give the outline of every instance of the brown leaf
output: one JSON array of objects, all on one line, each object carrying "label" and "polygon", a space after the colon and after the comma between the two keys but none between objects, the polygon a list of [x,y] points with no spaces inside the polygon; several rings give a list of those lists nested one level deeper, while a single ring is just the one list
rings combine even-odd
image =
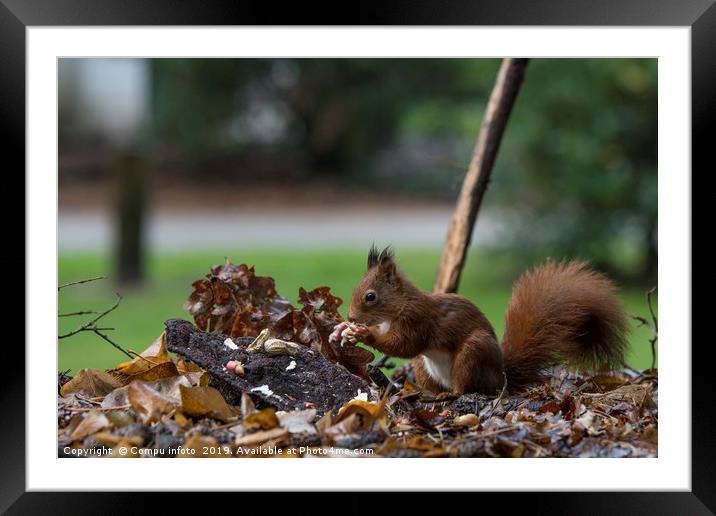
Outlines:
[{"label": "brown leaf", "polygon": [[552,400],[539,407],[538,413],[547,413],[558,414],[560,411],[560,404],[556,400]]},{"label": "brown leaf", "polygon": [[203,370],[197,365],[191,362],[186,360],[182,357],[178,355],[176,362],[176,366],[180,374],[184,375],[184,374],[188,373],[203,372]]},{"label": "brown leaf", "polygon": [[269,321],[269,314],[263,314],[252,306],[247,306],[236,314],[230,332],[231,337],[245,337],[258,335],[262,329],[266,327]]},{"label": "brown leaf", "polygon": [[160,394],[145,383],[141,382],[131,382],[127,388],[127,398],[132,407],[140,416],[145,424],[159,421],[162,415],[168,414],[175,410],[177,405],[175,400],[167,396]]},{"label": "brown leaf", "polygon": [[167,361],[151,366],[144,370],[139,370],[133,374],[126,374],[128,381],[133,381],[137,380],[142,381],[152,381],[179,376],[179,373],[175,364],[171,361]]},{"label": "brown leaf", "polygon": [[145,351],[131,360],[121,363],[109,372],[114,373],[126,384],[136,380],[143,381],[152,381],[179,375],[179,371],[169,355],[165,343],[165,335],[163,332]]},{"label": "brown leaf", "polygon": [[179,388],[181,403],[181,407],[184,414],[196,417],[210,417],[224,421],[226,421],[236,416],[236,414],[226,402],[219,391],[210,386],[200,387],[186,387],[182,385]]},{"label": "brown leaf", "polygon": [[241,395],[241,414],[244,419],[250,414],[256,412],[256,409],[253,401],[248,393],[244,392]]},{"label": "brown leaf", "polygon": [[270,322],[274,322],[293,309],[289,302],[276,292],[274,278],[256,276],[253,268],[243,264],[236,266],[227,260],[224,264],[213,266],[205,279],[197,280],[192,284],[193,290],[185,304],[185,308],[194,317],[195,323],[201,329],[238,336],[254,336]]},{"label": "brown leaf", "polygon": [[71,438],[74,440],[80,440],[101,430],[111,426],[111,423],[104,413],[97,411],[89,411],[71,434]]},{"label": "brown leaf", "polygon": [[384,401],[375,402],[352,399],[340,409],[333,425],[339,424],[356,414],[358,426],[354,431],[372,428],[374,423],[378,423],[383,427],[387,427],[387,417],[384,409],[385,405]]},{"label": "brown leaf", "polygon": [[107,395],[102,401],[102,408],[109,408],[121,406],[129,404],[128,394],[129,386],[135,383],[139,383],[178,405],[180,401],[179,385],[188,387],[192,386],[192,382],[188,377],[188,375],[195,375],[199,373],[190,373],[187,375],[168,377],[160,380],[148,382],[134,382],[126,386],[116,389]]},{"label": "brown leaf", "polygon": [[564,395],[560,404],[560,411],[565,419],[569,420],[573,419],[576,408],[576,404],[574,398],[568,391]]},{"label": "brown leaf", "polygon": [[317,431],[315,426],[312,423],[315,418],[317,413],[315,409],[308,409],[304,410],[299,410],[288,412],[283,412],[275,413],[281,426],[287,429],[291,433],[314,433]]},{"label": "brown leaf", "polygon": [[246,428],[250,430],[260,428],[264,430],[268,430],[274,428],[279,425],[279,421],[276,415],[276,412],[274,408],[268,408],[257,412],[254,412],[246,416],[243,421]]},{"label": "brown leaf", "polygon": [[271,326],[271,335],[278,339],[296,342],[320,352],[323,344],[322,338],[309,316],[303,312],[294,310],[286,314]]},{"label": "brown leaf", "polygon": [[337,423],[355,413],[363,415],[367,418],[373,420],[378,419],[383,413],[384,406],[382,402],[375,402],[353,399],[346,403],[339,411],[335,421]]},{"label": "brown leaf", "polygon": [[622,386],[630,382],[629,376],[623,373],[617,372],[606,374],[598,374],[592,377],[591,379],[602,392],[610,391]]},{"label": "brown leaf", "polygon": [[431,411],[419,408],[414,408],[410,414],[412,420],[420,426],[429,430],[434,430],[436,426],[445,421],[445,418],[437,411]]},{"label": "brown leaf", "polygon": [[317,287],[308,293],[302,286],[299,290],[299,302],[306,307],[311,306],[315,312],[326,311],[335,314],[344,301],[340,298],[331,294],[329,286]]},{"label": "brown leaf", "polygon": [[151,345],[140,354],[140,356],[145,357],[155,357],[161,361],[167,361],[171,359],[166,348],[166,332],[162,332],[162,334],[153,341]]},{"label": "brown leaf", "polygon": [[374,354],[370,351],[360,346],[354,345],[345,345],[343,346],[336,346],[333,348],[337,356],[337,362],[344,366],[348,371],[371,382],[366,366],[374,360]]},{"label": "brown leaf", "polygon": [[131,443],[131,446],[141,446],[145,441],[139,436],[125,436],[113,434],[105,431],[106,432],[99,432],[93,435],[94,440],[108,447],[114,447],[123,441]]},{"label": "brown leaf", "polygon": [[109,372],[99,371],[92,369],[83,369],[69,381],[63,385],[60,390],[61,396],[66,396],[72,393],[81,393],[87,396],[92,397],[104,396],[115,389],[121,386],[122,382],[113,374]]},{"label": "brown leaf", "polygon": [[259,445],[267,442],[271,440],[279,439],[288,436],[288,430],[281,427],[277,427],[270,430],[260,431],[236,438],[235,444],[239,446],[246,446],[246,447]]},{"label": "brown leaf", "polygon": [[415,435],[404,445],[408,448],[423,451],[431,451],[440,446],[439,444],[434,442],[427,439],[421,435]]},{"label": "brown leaf", "polygon": [[228,457],[232,456],[231,449],[228,445],[220,445],[214,437],[210,436],[206,436],[199,433],[195,433],[189,437],[183,445],[181,449],[188,450],[192,452],[184,452],[177,455],[179,457],[189,457],[193,458],[212,457]]}]

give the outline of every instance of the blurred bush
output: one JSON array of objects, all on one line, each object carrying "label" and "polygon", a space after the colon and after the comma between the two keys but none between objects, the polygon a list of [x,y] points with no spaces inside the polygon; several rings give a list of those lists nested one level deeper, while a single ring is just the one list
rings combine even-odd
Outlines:
[{"label": "blurred bush", "polygon": [[[455,199],[468,162],[499,62],[495,59],[157,59],[151,61],[150,145],[158,173],[171,174],[172,180],[232,183],[319,182],[356,190],[391,192],[395,195]],[[538,59],[531,62],[501,149],[485,206],[508,222],[503,247],[519,251],[518,268],[544,256],[589,257],[597,266],[623,278],[651,283],[656,282],[657,176],[657,61],[653,59]],[[78,147],[64,138],[60,150]]]}]

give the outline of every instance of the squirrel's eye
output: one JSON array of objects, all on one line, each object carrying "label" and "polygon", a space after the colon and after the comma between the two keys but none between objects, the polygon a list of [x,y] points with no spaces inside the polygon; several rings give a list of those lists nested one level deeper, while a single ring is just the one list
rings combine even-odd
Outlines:
[{"label": "squirrel's eye", "polygon": [[365,298],[364,298],[366,303],[370,303],[374,302],[377,298],[376,292],[370,291],[365,294]]}]

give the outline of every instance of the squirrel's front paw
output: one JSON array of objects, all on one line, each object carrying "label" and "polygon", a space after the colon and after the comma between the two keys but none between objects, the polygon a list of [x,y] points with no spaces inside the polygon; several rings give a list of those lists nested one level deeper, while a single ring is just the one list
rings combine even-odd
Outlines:
[{"label": "squirrel's front paw", "polygon": [[337,342],[341,341],[343,331],[351,325],[348,321],[344,321],[335,326],[334,330],[332,332],[329,336],[329,342]]},{"label": "squirrel's front paw", "polygon": [[370,333],[367,327],[363,325],[353,324],[355,323],[349,323],[348,327],[345,328],[341,333],[342,340],[341,341],[341,345],[347,344],[354,345],[364,340],[369,337]]}]

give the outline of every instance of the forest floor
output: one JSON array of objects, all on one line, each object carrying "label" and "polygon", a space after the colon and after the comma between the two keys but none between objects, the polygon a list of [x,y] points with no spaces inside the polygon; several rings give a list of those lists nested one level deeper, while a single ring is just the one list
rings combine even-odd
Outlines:
[{"label": "forest floor", "polygon": [[[182,358],[174,359],[171,375],[155,380],[138,380],[152,377],[147,372],[125,383],[105,372],[84,370],[72,379],[60,376],[61,393],[58,397],[58,457],[168,457],[195,456],[218,457],[274,456],[387,457],[657,457],[658,427],[658,378],[655,371],[636,373],[615,372],[584,376],[557,369],[551,381],[519,393],[494,397],[472,394],[455,397],[420,390],[411,381],[410,365],[402,366],[382,388],[372,383],[366,392],[355,388],[355,396],[329,411],[308,400],[288,410],[278,410],[263,394],[282,397],[280,381],[261,378],[268,383],[236,393],[235,406],[226,401],[225,389],[215,389],[203,369],[190,366]],[[248,374],[254,364],[288,358],[256,353],[244,364]],[[296,375],[310,376],[299,359]],[[328,391],[335,386],[323,383]]]},{"label": "forest floor", "polygon": [[[655,369],[576,374],[556,368],[547,381],[522,392],[457,396],[418,389],[409,363],[399,366],[384,357],[375,363],[373,353],[363,347],[336,344],[327,337],[342,318],[337,311],[342,302],[325,287],[299,292],[298,308],[276,292],[274,278],[257,276],[252,268],[227,262],[193,284],[186,306],[195,322],[178,319],[164,321],[165,331],[142,354],[122,349],[129,359],[107,370],[84,368],[72,376],[58,374],[58,457],[297,456],[466,457],[656,457],[658,452],[658,375]],[[101,315],[82,327],[105,332]]]}]

